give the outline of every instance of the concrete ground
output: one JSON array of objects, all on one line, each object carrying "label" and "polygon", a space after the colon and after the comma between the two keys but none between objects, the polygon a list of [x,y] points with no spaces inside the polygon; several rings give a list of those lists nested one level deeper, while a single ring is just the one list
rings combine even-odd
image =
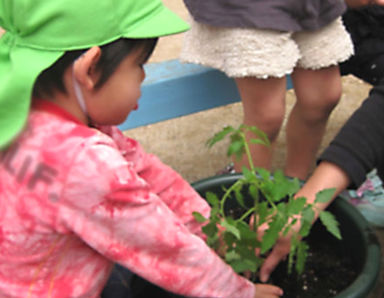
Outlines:
[{"label": "concrete ground", "polygon": [[[130,136],[135,138],[141,142],[146,150],[157,155],[165,162],[182,174],[190,182],[214,175],[217,171],[224,167],[229,161],[225,154],[226,147],[225,143],[216,145],[213,149],[208,149],[205,145],[206,140],[225,125],[231,125],[235,126],[241,123],[242,117],[241,103],[236,103],[206,111],[133,129],[125,132]],[[343,93],[340,103],[332,113],[320,151],[327,146],[343,124],[366,97],[371,87],[370,85],[352,76],[345,76],[343,80]],[[182,43],[183,33],[179,35],[161,38],[150,62],[158,62],[178,58]],[[275,157],[273,164],[274,168],[282,168],[285,160],[285,136],[283,127],[278,139]],[[181,0],[164,0],[165,5],[180,15],[183,19],[188,20],[188,14]],[[382,297],[384,292],[384,268],[377,286],[372,291],[370,298]],[[287,94],[287,111],[289,112],[295,100],[295,93],[291,89]],[[384,229],[375,229],[380,241],[384,248]]]}]

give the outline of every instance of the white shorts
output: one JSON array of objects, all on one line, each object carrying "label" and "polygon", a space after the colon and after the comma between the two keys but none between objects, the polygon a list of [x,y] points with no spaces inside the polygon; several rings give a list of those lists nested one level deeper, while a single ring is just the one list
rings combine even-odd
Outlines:
[{"label": "white shorts", "polygon": [[181,62],[195,63],[219,69],[231,77],[246,77],[250,76],[259,78],[282,77],[291,73],[296,66],[307,69],[318,69],[335,65],[348,59],[353,53],[353,43],[340,18],[339,18],[320,30],[291,33],[272,30],[215,27],[191,21],[191,29],[185,34],[183,47],[180,58]]}]

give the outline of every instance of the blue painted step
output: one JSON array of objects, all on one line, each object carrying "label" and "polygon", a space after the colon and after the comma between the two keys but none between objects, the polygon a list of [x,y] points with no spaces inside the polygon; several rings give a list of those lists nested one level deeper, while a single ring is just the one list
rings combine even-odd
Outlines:
[{"label": "blue painted step", "polygon": [[[146,75],[147,75],[142,87],[142,95],[139,101],[139,109],[131,113],[126,121],[119,126],[121,130],[125,130],[170,119],[221,106],[240,101],[240,97],[235,83],[233,79],[229,78],[223,73],[217,70],[199,65],[180,63],[177,59],[158,63],[153,63],[145,65]],[[291,88],[291,83],[288,79],[287,88]]]}]

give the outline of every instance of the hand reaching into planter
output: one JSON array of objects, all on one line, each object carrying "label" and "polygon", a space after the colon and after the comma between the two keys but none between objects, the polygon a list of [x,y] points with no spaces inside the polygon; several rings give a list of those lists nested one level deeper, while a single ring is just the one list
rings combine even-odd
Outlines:
[{"label": "hand reaching into planter", "polygon": [[[281,261],[285,260],[290,251],[291,245],[291,233],[290,235],[281,237],[279,238],[271,252],[265,260],[260,270],[260,280],[263,282],[267,282],[270,276],[270,275]],[[296,228],[297,232],[300,228],[298,227]]]},{"label": "hand reaching into planter", "polygon": [[[334,164],[325,161],[320,163],[313,174],[298,192],[295,197],[306,197],[308,203],[312,203],[315,201],[316,195],[321,190],[329,188],[335,188],[336,190],[333,196],[333,199],[343,190],[349,185],[350,181],[348,177],[344,171]],[[260,270],[260,280],[265,283],[268,280],[270,275],[279,263],[286,258],[290,251],[291,239],[292,232],[287,235],[288,236],[280,237],[269,255],[265,260]],[[327,203],[320,203],[316,204],[314,221],[318,218],[319,212],[325,209],[332,201],[332,200]],[[299,231],[301,225],[297,224],[292,228],[292,231]]]}]

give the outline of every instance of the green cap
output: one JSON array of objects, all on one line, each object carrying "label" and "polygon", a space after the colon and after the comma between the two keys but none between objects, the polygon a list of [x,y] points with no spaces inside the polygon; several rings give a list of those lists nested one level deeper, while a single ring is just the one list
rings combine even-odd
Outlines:
[{"label": "green cap", "polygon": [[6,31],[0,39],[0,149],[8,145],[18,134],[22,130],[27,118],[29,110],[33,85],[37,77],[42,71],[50,66],[68,50],[86,49],[98,45],[102,45],[121,38],[147,38],[158,37],[183,32],[189,28],[185,22],[164,6],[161,0],[19,0],[0,0],[0,27],[4,28]]}]

